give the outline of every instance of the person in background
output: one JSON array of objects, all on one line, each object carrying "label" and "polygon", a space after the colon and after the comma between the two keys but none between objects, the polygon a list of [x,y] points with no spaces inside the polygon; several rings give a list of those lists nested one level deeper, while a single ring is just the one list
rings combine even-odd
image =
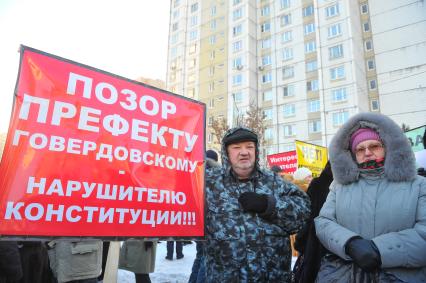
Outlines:
[{"label": "person in background", "polygon": [[21,261],[17,242],[13,241],[0,241],[0,283],[17,283],[23,277],[23,273]]},{"label": "person in background", "polygon": [[426,179],[417,175],[414,154],[406,137],[399,126],[388,117],[377,113],[360,113],[355,115],[340,128],[332,140],[329,149],[330,161],[334,178],[327,199],[315,221],[317,235],[323,246],[330,252],[323,257],[316,281],[321,282],[426,282]]},{"label": "person in background", "polygon": [[184,257],[183,250],[183,241],[167,241],[167,254],[165,258],[168,260],[173,260],[174,246],[176,242],[176,259],[181,259]]},{"label": "person in background", "polygon": [[149,274],[154,272],[155,268],[156,254],[157,242],[140,240],[126,240],[120,250],[119,263],[119,268],[130,271],[135,273],[135,277],[136,283],[150,283],[151,281]]},{"label": "person in background", "polygon": [[259,145],[258,136],[252,130],[242,127],[236,127],[227,131],[222,139],[221,162],[222,166],[206,170],[206,246],[205,250],[206,268],[206,282],[291,282],[292,276],[290,271],[291,257],[289,235],[300,230],[309,216],[309,199],[307,195],[293,185],[285,182],[272,171],[263,169],[259,165]]},{"label": "person in background", "polygon": [[22,267],[23,272],[23,276],[19,283],[45,283],[56,282],[52,273],[49,267],[49,259],[47,250],[45,242],[39,241],[19,241],[18,244]]},{"label": "person in background", "polygon": [[[193,264],[191,274],[188,283],[205,283],[205,268],[204,247],[204,243],[200,241],[196,241],[196,257]],[[218,160],[218,154],[213,150],[210,149],[206,151],[206,170],[210,169],[214,167],[219,167]]]},{"label": "person in background", "polygon": [[313,179],[309,185],[307,193],[311,201],[311,215],[307,223],[302,230],[297,233],[294,245],[295,249],[300,252],[293,270],[295,274],[295,283],[307,283],[314,282],[320,266],[321,258],[325,255],[326,251],[317,238],[315,227],[314,218],[318,216],[321,209],[326,199],[329,192],[329,187],[333,180],[330,162],[328,162],[319,177]]},{"label": "person in background", "polygon": [[97,277],[101,274],[102,258],[102,241],[98,240],[83,240],[79,241],[55,240],[48,243],[48,251],[51,269],[58,282],[59,283],[69,282],[70,283],[98,283]]}]

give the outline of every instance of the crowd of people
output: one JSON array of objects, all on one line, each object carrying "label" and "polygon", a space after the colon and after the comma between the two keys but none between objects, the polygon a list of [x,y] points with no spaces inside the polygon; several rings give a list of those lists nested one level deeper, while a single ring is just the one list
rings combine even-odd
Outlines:
[{"label": "crowd of people", "polygon": [[[329,161],[318,178],[312,178],[312,173],[307,168],[301,168],[289,179],[279,174],[279,170],[262,168],[259,163],[259,136],[250,129],[243,127],[232,128],[225,133],[221,145],[221,164],[216,152],[210,150],[206,154],[206,185],[205,240],[196,242],[197,252],[189,283],[220,282],[366,282],[426,282],[426,179],[418,175],[414,154],[406,137],[398,125],[388,117],[375,113],[361,113],[354,116],[338,130],[329,147]],[[0,282],[65,282],[86,283],[99,282],[102,268],[102,241],[85,240],[78,242],[56,241],[41,243],[0,241]],[[126,240],[120,250],[119,267],[135,273],[136,282],[151,282],[148,274],[154,271],[157,242],[137,240]],[[173,247],[176,243],[176,259],[183,258],[181,242],[168,242],[167,259],[173,260]],[[299,253],[293,269],[291,268],[292,254],[291,235],[295,235],[294,249]],[[35,271],[34,266],[41,267]]]}]

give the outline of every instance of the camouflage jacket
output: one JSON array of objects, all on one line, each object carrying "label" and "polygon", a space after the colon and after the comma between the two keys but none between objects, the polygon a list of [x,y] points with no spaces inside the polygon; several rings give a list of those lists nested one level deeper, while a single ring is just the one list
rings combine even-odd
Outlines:
[{"label": "camouflage jacket", "polygon": [[[300,230],[309,216],[310,210],[310,204],[308,196],[294,185],[286,182],[277,175],[270,171],[257,168],[250,181],[240,182],[234,177],[229,167],[225,148],[222,146],[222,167],[209,169],[206,174],[206,236],[207,240],[205,249],[206,255],[206,282],[291,282],[291,250],[289,236]],[[249,191],[273,196],[275,200],[274,204],[269,204],[266,212],[262,214],[243,212],[238,200],[241,193]]]}]

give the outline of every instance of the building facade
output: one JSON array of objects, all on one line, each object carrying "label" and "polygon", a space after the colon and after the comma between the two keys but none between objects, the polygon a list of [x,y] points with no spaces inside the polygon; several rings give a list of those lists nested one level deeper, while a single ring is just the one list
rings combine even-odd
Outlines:
[{"label": "building facade", "polygon": [[[339,127],[353,114],[364,111],[381,111],[386,114],[402,109],[391,101],[396,95],[381,95],[381,91],[390,92],[391,85],[380,87],[401,65],[389,66],[387,61],[392,51],[383,52],[387,49],[403,47],[403,42],[393,43],[397,46],[388,45],[388,41],[393,41],[381,31],[387,28],[384,12],[371,12],[390,5],[385,5],[385,1],[347,0],[332,1],[318,0],[233,0],[223,1],[201,0],[171,0],[167,83],[168,90],[207,103],[207,147],[219,149],[210,127],[213,118],[225,118],[230,125],[253,104],[261,108],[265,116],[266,130],[264,134],[267,143],[264,154],[283,152],[294,149],[294,140],[300,140],[326,146]],[[423,92],[413,104],[425,110],[426,104],[418,105],[425,98],[423,86],[418,92]],[[424,14],[419,10],[417,20],[423,17],[423,21],[415,25],[419,33],[424,32]],[[424,48],[424,37],[418,37],[416,42],[423,41],[423,49],[411,56],[426,56]],[[405,92],[411,83],[407,82],[398,92]],[[413,128],[415,119],[404,118]],[[410,62],[405,62],[407,66],[413,67]],[[404,20],[413,23],[413,18]],[[375,33],[375,24],[379,32]],[[369,2],[374,2],[372,8]]]}]

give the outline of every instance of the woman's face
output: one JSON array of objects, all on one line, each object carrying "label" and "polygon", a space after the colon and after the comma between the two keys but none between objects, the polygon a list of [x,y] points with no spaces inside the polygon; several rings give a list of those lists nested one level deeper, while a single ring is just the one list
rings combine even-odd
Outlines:
[{"label": "woman's face", "polygon": [[380,141],[376,140],[367,140],[358,144],[355,149],[355,154],[357,163],[359,164],[367,161],[381,159],[385,157],[385,150],[382,143]]}]

